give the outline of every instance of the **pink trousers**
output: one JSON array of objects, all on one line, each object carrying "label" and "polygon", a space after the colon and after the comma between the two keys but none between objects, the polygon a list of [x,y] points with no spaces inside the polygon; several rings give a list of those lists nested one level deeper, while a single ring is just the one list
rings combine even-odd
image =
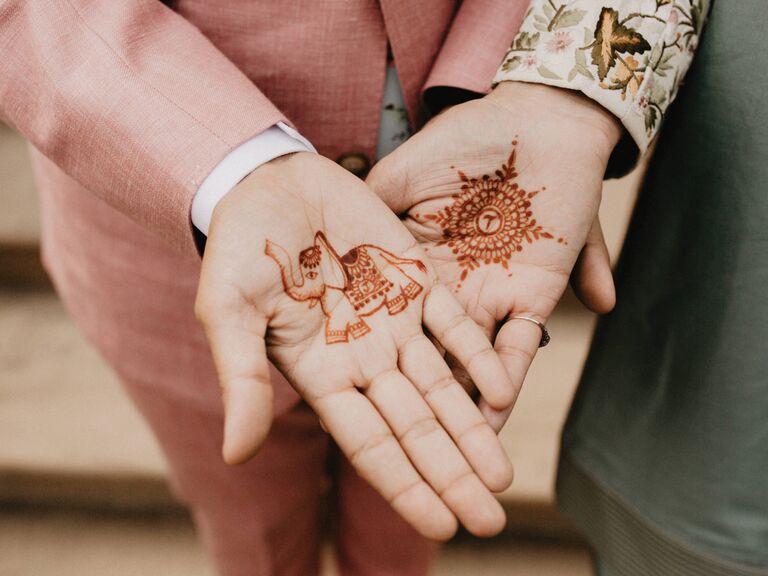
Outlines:
[{"label": "pink trousers", "polygon": [[[359,477],[319,425],[315,414],[302,402],[275,421],[268,440],[254,459],[238,467],[227,466],[221,459],[222,423],[220,410],[202,411],[197,407],[166,398],[144,385],[132,386],[128,383],[128,391],[153,430],[169,462],[175,492],[189,505],[200,533],[221,576],[310,576],[318,574],[319,550],[326,535],[321,528],[331,526],[341,576],[424,576],[427,572],[436,546],[412,530],[367,483]],[[321,518],[324,510],[329,513],[326,519]]]}]

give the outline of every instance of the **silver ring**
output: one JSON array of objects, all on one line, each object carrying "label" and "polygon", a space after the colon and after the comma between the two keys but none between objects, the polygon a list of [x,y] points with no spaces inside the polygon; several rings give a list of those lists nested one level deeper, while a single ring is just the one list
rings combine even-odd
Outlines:
[{"label": "silver ring", "polygon": [[528,316],[520,315],[516,315],[514,316],[510,316],[509,319],[515,319],[524,320],[533,323],[539,327],[541,331],[541,338],[539,344],[539,349],[546,346],[550,343],[551,338],[544,324],[534,318]]}]

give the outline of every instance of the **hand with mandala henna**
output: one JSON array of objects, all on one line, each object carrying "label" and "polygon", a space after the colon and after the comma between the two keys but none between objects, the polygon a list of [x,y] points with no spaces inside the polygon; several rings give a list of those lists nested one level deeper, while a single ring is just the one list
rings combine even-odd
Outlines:
[{"label": "hand with mandala henna", "polygon": [[[585,97],[571,91],[534,84],[503,82],[489,96],[455,106],[439,115],[422,130],[375,166],[366,182],[397,213],[428,254],[441,282],[450,288],[474,320],[483,327],[504,362],[517,395],[542,338],[542,329],[534,322],[512,318],[522,316],[545,324],[571,278],[576,292],[588,307],[601,313],[613,308],[614,294],[609,261],[597,219],[603,176],[611,153],[621,134],[619,124],[610,114]],[[495,429],[500,429],[512,409],[498,410],[481,397],[480,407]],[[466,386],[469,382],[458,365],[454,371]]]},{"label": "hand with mandala henna", "polygon": [[424,327],[466,367],[482,391],[500,409],[511,402],[509,377],[483,331],[469,318],[446,286],[433,284],[434,272],[421,248],[400,221],[365,184],[329,160],[315,154],[299,153],[277,159],[259,167],[220,202],[214,213],[203,262],[196,309],[210,342],[223,390],[226,417],[224,455],[230,464],[245,461],[266,437],[271,421],[272,396],[267,357],[272,361],[315,412],[362,477],[368,480],[408,522],[428,538],[447,539],[455,532],[458,518],[472,533],[485,536],[496,534],[505,524],[504,512],[490,492],[502,490],[512,481],[512,468],[493,430],[453,376],[443,357],[424,332]]}]

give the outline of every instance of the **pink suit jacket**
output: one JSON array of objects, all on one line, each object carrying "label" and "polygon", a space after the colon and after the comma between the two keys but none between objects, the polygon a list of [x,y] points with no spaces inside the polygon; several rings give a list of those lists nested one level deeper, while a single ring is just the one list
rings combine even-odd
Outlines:
[{"label": "pink suit jacket", "polygon": [[[201,181],[231,149],[280,120],[289,121],[314,143],[320,153],[334,159],[350,150],[374,158],[389,41],[412,123],[418,128],[428,116],[421,99],[428,87],[447,86],[483,93],[489,89],[492,77],[519,25],[528,3],[524,0],[302,0],[283,2],[240,0],[178,0],[171,11],[157,0],[5,0],[0,5],[0,115],[29,139],[41,194],[44,262],[71,314],[123,378],[218,410],[215,372],[205,339],[192,316],[200,263],[190,224],[190,204]],[[287,409],[297,398],[276,371],[276,412]]]}]

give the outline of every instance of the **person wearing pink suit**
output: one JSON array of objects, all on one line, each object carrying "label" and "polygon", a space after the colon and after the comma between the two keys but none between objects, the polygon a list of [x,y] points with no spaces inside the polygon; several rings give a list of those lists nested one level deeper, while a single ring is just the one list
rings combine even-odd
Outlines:
[{"label": "person wearing pink suit", "polygon": [[324,156],[335,160],[350,152],[374,160],[389,51],[395,63],[411,126],[418,129],[430,115],[423,98],[426,90],[437,98],[453,89],[484,94],[522,18],[527,2],[496,0],[428,0],[418,3],[396,0],[267,2],[179,0],[169,7],[156,0],[108,2],[89,0],[10,0],[0,4],[0,113],[29,140],[42,208],[42,251],[44,263],[71,316],[112,366],[156,436],[169,463],[173,488],[189,507],[220,574],[228,576],[261,574],[308,575],[317,572],[321,499],[329,485],[341,574],[425,574],[435,546],[412,529],[357,475],[279,372],[272,369],[275,420],[270,435],[256,457],[240,467],[227,466],[221,457],[223,418],[217,376],[206,338],[194,317],[194,305],[201,263],[190,218],[191,204],[200,185],[221,159],[245,141],[281,121],[295,126]]}]

